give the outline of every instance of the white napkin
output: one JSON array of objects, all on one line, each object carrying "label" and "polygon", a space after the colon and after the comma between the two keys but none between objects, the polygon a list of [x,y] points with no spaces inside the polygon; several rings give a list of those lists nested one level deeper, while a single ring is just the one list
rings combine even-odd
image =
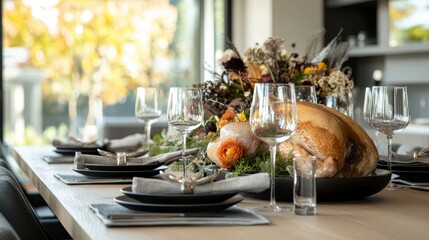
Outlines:
[{"label": "white napkin", "polygon": [[[268,173],[259,173],[251,175],[230,178],[209,183],[203,185],[199,185],[194,187],[194,193],[222,192],[234,191],[243,192],[260,192],[270,187],[270,181]],[[152,193],[156,192],[163,193],[181,193],[179,183],[156,179],[149,178],[133,177],[132,191],[138,193]]]},{"label": "white napkin", "polygon": [[[155,156],[149,157],[127,158],[127,165],[145,165],[152,164],[157,162],[159,163],[168,165],[175,161],[180,159],[182,156],[182,151],[171,152],[162,154]],[[117,161],[116,157],[110,157],[77,153],[75,154],[74,160],[74,164],[77,169],[84,169],[86,164],[90,163],[91,164],[117,165]],[[199,148],[194,148],[192,149],[187,149],[185,152],[185,156],[194,155],[198,154]]]},{"label": "white napkin", "polygon": [[106,146],[106,149],[111,152],[123,152],[134,151],[141,147],[142,143],[145,139],[145,135],[143,134],[136,133],[136,134],[129,135],[123,138],[119,139],[115,139],[109,140]]},{"label": "white napkin", "polygon": [[97,141],[86,142],[72,137],[68,137],[67,139],[63,140],[58,139],[54,139],[51,144],[55,147],[59,147],[76,148],[101,148],[104,144],[105,143],[100,143]]}]

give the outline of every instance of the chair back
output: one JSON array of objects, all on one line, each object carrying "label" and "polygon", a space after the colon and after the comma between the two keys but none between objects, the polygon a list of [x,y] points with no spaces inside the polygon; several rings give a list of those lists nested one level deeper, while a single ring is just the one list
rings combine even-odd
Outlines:
[{"label": "chair back", "polygon": [[7,240],[19,240],[19,237],[13,228],[1,213],[0,214],[0,239]]},{"label": "chair back", "polygon": [[9,170],[10,170],[10,168],[6,160],[2,158],[0,158],[0,167],[3,167]]},{"label": "chair back", "polygon": [[20,189],[18,184],[10,171],[3,167],[0,167],[0,212],[16,232],[20,239],[24,240],[29,239],[39,240],[40,239],[48,239],[40,223],[37,219],[28,200]]}]

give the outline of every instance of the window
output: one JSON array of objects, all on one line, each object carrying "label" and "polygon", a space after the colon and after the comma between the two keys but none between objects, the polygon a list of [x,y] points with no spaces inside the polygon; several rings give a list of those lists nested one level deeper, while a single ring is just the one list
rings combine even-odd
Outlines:
[{"label": "window", "polygon": [[389,0],[389,21],[390,25],[389,40],[389,45],[394,47],[406,44],[421,43],[429,43],[429,1],[413,0]]},{"label": "window", "polygon": [[[204,79],[204,64],[215,66],[214,56],[216,51],[223,50],[227,32],[227,0],[83,0],[52,0],[38,1],[16,0],[2,0],[3,44],[3,105],[4,109],[3,136],[5,142],[16,145],[21,144],[47,144],[53,137],[64,137],[69,134],[80,137],[84,134],[96,134],[96,121],[106,116],[134,116],[135,87],[140,86],[156,86],[163,90],[165,100],[170,86],[189,86]],[[201,49],[212,49],[211,55]],[[164,113],[167,106],[163,103]],[[91,127],[84,130],[82,126]]]}]

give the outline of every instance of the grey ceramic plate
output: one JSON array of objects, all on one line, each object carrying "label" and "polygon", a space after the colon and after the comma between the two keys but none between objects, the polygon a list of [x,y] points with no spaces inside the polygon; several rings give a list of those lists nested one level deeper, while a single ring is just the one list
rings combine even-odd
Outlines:
[{"label": "grey ceramic plate", "polygon": [[154,164],[140,165],[137,164],[133,165],[116,165],[96,164],[85,164],[85,167],[91,170],[102,171],[137,171],[152,170],[161,166],[163,164],[157,163],[152,163]]},{"label": "grey ceramic plate", "polygon": [[99,155],[98,151],[96,150],[99,148],[62,148],[58,147],[54,149],[54,152],[64,155],[69,156],[74,156],[76,152],[81,152],[82,154],[86,154]]},{"label": "grey ceramic plate", "polygon": [[197,212],[207,212],[220,211],[232,206],[242,201],[243,199],[242,195],[237,195],[224,201],[216,203],[207,203],[185,204],[170,204],[148,203],[144,203],[124,195],[114,198],[114,201],[121,205],[125,207],[133,210],[155,212],[178,212],[182,213]]},{"label": "grey ceramic plate", "polygon": [[141,202],[149,203],[168,204],[193,204],[214,203],[218,203],[226,200],[232,197],[238,193],[237,191],[223,192],[201,193],[186,194],[178,193],[138,193],[132,192],[131,187],[126,187],[122,189],[121,188],[121,192],[128,196],[137,200]]},{"label": "grey ceramic plate", "polygon": [[122,178],[143,177],[151,177],[157,175],[162,170],[164,170],[168,168],[167,166],[161,166],[157,168],[152,170],[130,171],[103,171],[97,170],[81,169],[77,169],[73,167],[72,170],[79,173],[89,177],[108,178]]}]

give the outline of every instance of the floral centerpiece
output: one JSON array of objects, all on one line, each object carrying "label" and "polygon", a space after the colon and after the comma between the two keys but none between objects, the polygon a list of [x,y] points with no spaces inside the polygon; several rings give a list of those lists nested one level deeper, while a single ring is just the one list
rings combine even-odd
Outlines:
[{"label": "floral centerpiece", "polygon": [[[197,85],[203,92],[207,121],[202,129],[192,137],[191,142],[200,144],[204,143],[208,145],[207,154],[212,161],[223,168],[238,174],[268,171],[269,167],[269,152],[263,144],[255,144],[245,137],[250,130],[250,126],[247,122],[255,83],[293,83],[297,85],[314,85],[317,92],[318,102],[324,104],[328,97],[340,98],[344,95],[350,93],[354,85],[351,79],[351,69],[347,67],[342,68],[343,63],[347,60],[348,47],[346,42],[339,41],[339,33],[323,50],[318,47],[324,34],[318,34],[311,39],[305,55],[301,57],[296,53],[287,51],[282,38],[270,37],[261,45],[257,44],[246,50],[242,56],[231,42],[229,47],[218,62],[225,69],[221,74],[213,72],[214,79]],[[292,163],[291,155],[283,159],[278,155],[277,163],[276,176],[289,175]],[[210,144],[218,144],[215,151],[210,150]],[[223,135],[229,135],[224,141],[218,141]],[[239,137],[235,135],[234,131],[239,131]]]}]

